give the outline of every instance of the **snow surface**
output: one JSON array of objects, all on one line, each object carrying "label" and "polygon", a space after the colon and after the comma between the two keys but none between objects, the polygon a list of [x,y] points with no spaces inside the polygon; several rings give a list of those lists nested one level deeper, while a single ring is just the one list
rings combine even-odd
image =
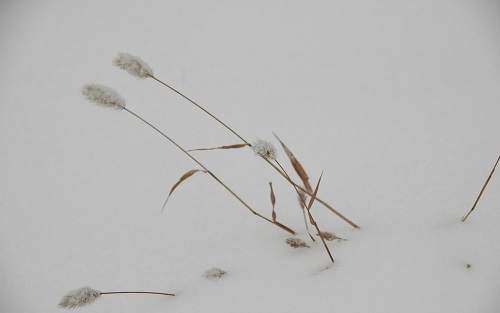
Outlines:
[{"label": "snow surface", "polygon": [[[95,304],[77,311],[94,312],[500,312],[500,173],[495,173],[476,210],[464,224],[459,220],[471,207],[500,152],[500,2],[492,0],[354,1],[95,1],[0,1],[0,313],[64,312],[56,307],[64,293],[85,285],[103,291],[152,291],[177,293],[176,297],[145,295],[103,295]],[[238,139],[182,98],[151,79],[138,80],[111,64],[120,51],[139,56],[154,69],[155,75],[200,103],[248,140],[265,139],[277,144],[273,131],[288,145],[311,176],[313,186],[324,169],[319,196],[362,227],[356,230],[316,203],[312,211],[322,230],[333,232],[347,241],[328,243],[336,262],[331,266],[322,244],[309,241],[293,189],[249,149],[192,152],[263,216],[271,217],[268,181],[273,182],[278,220],[295,229],[311,248],[294,250],[285,244],[288,233],[254,216],[206,174],[194,175],[174,192],[163,215],[160,208],[171,186],[188,170],[200,168],[167,141],[126,112],[100,108],[85,100],[79,91],[84,84],[99,83],[115,89],[128,101],[126,105],[189,149],[241,143]],[[214,282],[203,277],[204,273],[215,266],[228,274]],[[277,159],[293,173],[281,148]]]}]

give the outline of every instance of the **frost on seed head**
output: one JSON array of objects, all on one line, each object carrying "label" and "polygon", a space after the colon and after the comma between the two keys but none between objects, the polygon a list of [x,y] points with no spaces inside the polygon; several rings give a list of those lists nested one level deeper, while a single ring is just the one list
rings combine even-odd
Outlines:
[{"label": "frost on seed head", "polygon": [[209,270],[208,270],[204,273],[204,277],[211,280],[217,280],[221,278],[225,275],[227,274],[227,272],[219,268],[215,268],[215,267]]},{"label": "frost on seed head", "polygon": [[273,144],[268,141],[260,139],[258,139],[252,143],[252,148],[256,155],[259,155],[266,158],[267,159],[272,159],[272,160],[276,159],[277,155],[276,149]]},{"label": "frost on seed head", "polygon": [[126,71],[130,74],[139,78],[144,79],[153,76],[153,70],[148,64],[138,57],[127,53],[119,53],[118,57],[114,58],[113,64],[122,69]]},{"label": "frost on seed head", "polygon": [[98,84],[87,84],[82,87],[82,93],[88,100],[101,106],[113,108],[117,109],[121,109],[125,108],[125,99],[120,96],[115,90],[106,86]]},{"label": "frost on seed head", "polygon": [[83,287],[78,289],[71,291],[64,295],[59,304],[59,307],[64,308],[72,309],[80,307],[86,306],[92,303],[100,297],[101,293],[99,290],[96,290],[89,287]]}]

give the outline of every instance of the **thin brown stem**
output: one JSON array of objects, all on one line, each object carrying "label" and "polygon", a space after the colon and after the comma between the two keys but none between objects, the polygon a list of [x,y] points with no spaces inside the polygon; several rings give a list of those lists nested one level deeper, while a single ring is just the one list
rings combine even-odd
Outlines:
[{"label": "thin brown stem", "polygon": [[[263,157],[264,160],[269,164],[278,172],[291,184],[296,188],[312,197],[312,193],[304,188],[297,184],[293,181],[284,173],[269,160]],[[355,228],[360,228],[359,226],[350,220],[335,209],[325,202],[319,198],[316,197],[316,201],[317,201],[321,204],[327,208],[343,220],[348,223]]]},{"label": "thin brown stem", "polygon": [[245,143],[249,144],[248,143],[248,142],[238,134],[231,128],[219,119],[214,115],[205,109],[200,105],[193,100],[186,96],[185,95],[166,83],[153,76],[149,76],[155,80],[168,88],[182,97],[190,102],[203,111],[222,125],[230,131],[241,140]]},{"label": "thin brown stem", "polygon": [[124,110],[140,120],[153,129],[173,144],[186,155],[192,160],[205,170],[211,176],[230,193],[242,204],[255,215],[279,227],[292,234],[295,234],[295,232],[289,228],[279,222],[275,222],[261,215],[254,210],[244,201],[231,189],[201,163],[183,148],[168,136],[150,123],[140,116],[127,108],[123,108]]},{"label": "thin brown stem", "polygon": [[[207,110],[193,100],[188,97],[181,92],[157,78],[150,75],[151,78],[168,88],[197,107],[215,120],[227,129],[242,141],[247,144],[251,146],[251,144],[235,131]],[[320,199],[315,199],[320,203],[331,211],[343,220],[348,223],[355,228],[359,228],[359,226],[354,223],[347,218],[339,212],[325,202]],[[292,181],[292,180],[273,164],[268,160],[264,157],[261,157],[265,160],[277,171],[290,183],[294,186],[305,192],[309,195],[311,195],[311,193],[305,190]]]},{"label": "thin brown stem", "polygon": [[99,293],[102,295],[109,294],[151,294],[160,295],[171,296],[175,296],[175,294],[165,293],[157,292],[139,291],[125,291],[123,292],[103,292]]},{"label": "thin brown stem", "polygon": [[319,179],[315,189],[313,195],[312,195],[308,205],[306,208],[310,219],[311,224],[315,227],[329,256],[332,263],[334,262],[333,256],[332,255],[324,239],[323,233],[320,231],[319,227],[313,217],[311,213],[311,208],[316,198],[317,193],[319,189],[319,187],[323,173],[322,172]]},{"label": "thin brown stem", "polygon": [[473,206],[469,212],[462,218],[462,221],[463,223],[474,210],[480,199],[493,174],[496,168],[496,167],[500,160],[500,156],[499,156],[491,172],[481,190]]},{"label": "thin brown stem", "polygon": [[[298,196],[299,200],[300,202],[301,200],[301,206],[303,214],[306,230],[309,236],[314,243],[315,241],[315,240],[313,236],[310,233],[307,221],[305,209],[307,206],[306,202],[305,204],[305,200],[302,196],[300,192],[296,186],[292,184]],[[275,162],[283,172],[286,176],[287,178],[291,180],[290,177],[286,171],[276,158],[274,160]]]}]

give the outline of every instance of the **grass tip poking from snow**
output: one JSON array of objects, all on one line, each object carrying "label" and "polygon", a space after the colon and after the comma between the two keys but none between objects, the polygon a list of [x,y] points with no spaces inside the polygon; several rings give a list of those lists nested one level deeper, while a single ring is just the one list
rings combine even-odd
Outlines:
[{"label": "grass tip poking from snow", "polygon": [[205,272],[203,276],[208,279],[211,280],[217,280],[221,278],[227,274],[227,272],[219,268],[213,267],[215,268],[210,269]]},{"label": "grass tip poking from snow", "polygon": [[137,56],[132,55],[127,53],[119,53],[117,57],[114,59],[113,64],[122,69],[126,71],[130,74],[138,78],[143,79],[150,77],[153,77],[153,71],[151,67],[145,62]]}]

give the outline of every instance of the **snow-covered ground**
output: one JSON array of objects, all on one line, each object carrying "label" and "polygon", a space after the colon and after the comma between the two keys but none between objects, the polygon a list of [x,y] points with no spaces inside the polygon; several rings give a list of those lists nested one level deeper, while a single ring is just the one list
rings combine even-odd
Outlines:
[{"label": "snow-covered ground", "polygon": [[[154,291],[176,293],[176,297],[145,295],[106,295],[80,312],[455,312],[500,312],[500,171],[494,174],[475,211],[464,224],[460,220],[474,202],[500,153],[500,9],[499,1],[283,1],[11,1],[0,2],[0,313],[65,312],[57,306],[64,293],[86,285],[104,291]],[[317,203],[311,209],[321,229],[335,233],[347,241],[327,242],[336,261],[332,267],[320,241],[311,242],[304,228],[302,214],[292,187],[249,149],[191,152],[261,214],[271,218],[268,182],[273,182],[278,220],[299,232],[310,248],[294,249],[284,244],[289,234],[252,214],[208,175],[196,174],[177,188],[162,215],[160,209],[170,188],[184,172],[200,167],[166,140],[126,112],[100,108],[81,97],[81,85],[98,82],[116,89],[126,100],[128,106],[188,149],[240,143],[239,139],[170,90],[151,79],[138,80],[111,64],[120,51],[138,55],[152,66],[157,76],[204,106],[248,140],[266,139],[278,146],[273,131],[289,146],[309,174],[313,186],[324,171],[318,195],[362,227],[356,230]],[[205,271],[215,266],[228,272],[216,282],[202,277]],[[281,147],[277,158],[298,181]]]}]

